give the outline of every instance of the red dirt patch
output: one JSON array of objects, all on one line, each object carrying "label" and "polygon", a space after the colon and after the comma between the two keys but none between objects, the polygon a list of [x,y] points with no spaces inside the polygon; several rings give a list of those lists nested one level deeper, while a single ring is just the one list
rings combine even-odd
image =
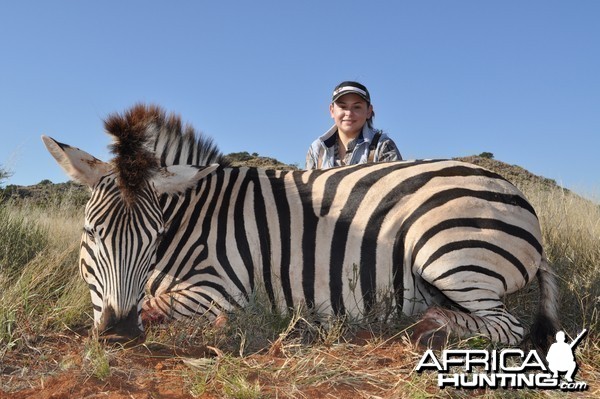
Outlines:
[{"label": "red dirt patch", "polygon": [[[142,346],[128,350],[109,351],[108,362],[110,369],[105,379],[94,376],[94,368],[86,347],[92,341],[73,332],[63,335],[44,337],[35,349],[25,349],[16,354],[7,353],[3,360],[3,366],[0,370],[0,398],[46,398],[50,399],[75,398],[107,398],[111,399],[124,398],[190,398],[189,392],[185,388],[181,369],[185,369],[178,355],[164,348],[152,349]],[[206,350],[197,349],[194,353],[186,353],[192,356],[206,355]]]},{"label": "red dirt patch", "polygon": [[[84,334],[69,331],[61,334],[38,337],[22,349],[6,352],[0,364],[0,399],[9,398],[13,399],[36,398],[44,399],[97,398],[120,399],[190,398],[195,378],[209,378],[211,371],[193,367],[187,359],[205,361],[212,365],[222,363],[223,373],[237,373],[236,362],[244,362],[245,380],[250,384],[258,384],[261,393],[270,397],[305,397],[309,398],[342,397],[357,397],[356,392],[370,389],[367,383],[353,376],[351,368],[355,366],[355,355],[368,359],[365,367],[397,369],[401,363],[404,370],[408,371],[406,352],[398,341],[370,350],[367,335],[359,337],[360,344],[349,343],[338,347],[324,348],[316,356],[322,364],[321,369],[335,368],[334,373],[348,373],[348,378],[338,379],[318,378],[314,380],[310,370],[299,369],[298,381],[289,381],[296,375],[288,373],[302,361],[302,355],[289,355],[294,349],[277,347],[244,358],[223,354],[217,349],[202,347],[192,347],[172,349],[163,345],[153,344],[142,345],[129,349],[110,349],[106,350]],[[220,380],[196,393],[196,397],[204,399],[224,397],[226,388]],[[94,370],[94,355],[89,353],[95,347],[107,355],[109,367],[104,376]],[[298,389],[294,391],[289,390],[292,384],[298,384]],[[300,350],[313,350],[306,346]]]}]

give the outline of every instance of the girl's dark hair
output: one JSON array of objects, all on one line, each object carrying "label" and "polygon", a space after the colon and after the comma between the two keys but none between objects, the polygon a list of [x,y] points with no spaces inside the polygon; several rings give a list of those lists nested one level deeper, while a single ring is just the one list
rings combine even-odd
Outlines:
[{"label": "girl's dark hair", "polygon": [[[375,116],[375,114],[373,110],[371,116],[371,117],[367,119],[367,123],[369,127],[369,128],[373,129],[373,119]],[[370,103],[369,105],[371,105]]]}]

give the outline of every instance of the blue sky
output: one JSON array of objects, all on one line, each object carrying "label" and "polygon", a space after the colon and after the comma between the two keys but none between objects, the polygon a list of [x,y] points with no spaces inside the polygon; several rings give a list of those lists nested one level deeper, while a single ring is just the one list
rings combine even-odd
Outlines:
[{"label": "blue sky", "polygon": [[66,177],[47,153],[38,136],[46,134],[107,160],[109,139],[103,132],[102,120],[109,113],[121,111],[138,102],[158,103],[214,138],[223,152],[248,151],[302,165],[309,143],[331,126],[328,108],[332,88],[342,80],[359,80],[369,88],[376,113],[375,125],[393,136],[405,159],[451,157],[492,152],[499,161],[516,164],[584,194],[600,193],[600,2],[592,0],[496,1],[256,1],[13,1],[0,4],[0,164],[14,173],[8,184],[30,185],[43,180],[66,181]]}]

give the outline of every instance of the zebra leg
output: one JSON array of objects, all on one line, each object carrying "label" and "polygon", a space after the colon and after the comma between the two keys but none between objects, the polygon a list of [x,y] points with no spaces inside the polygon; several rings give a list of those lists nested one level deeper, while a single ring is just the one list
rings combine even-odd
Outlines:
[{"label": "zebra leg", "polygon": [[430,307],[421,319],[414,325],[412,333],[412,341],[426,347],[437,349],[441,349],[447,344],[449,331],[448,326],[448,320],[442,312],[442,308]]},{"label": "zebra leg", "polygon": [[480,309],[468,312],[432,307],[428,309],[413,330],[413,340],[423,345],[439,348],[445,343],[440,339],[446,335],[452,333],[462,338],[477,335],[483,335],[494,341],[512,345],[520,344],[524,336],[524,329],[519,321],[502,306],[489,309]]},{"label": "zebra leg", "polygon": [[[476,335],[482,335],[493,341],[511,345],[519,344],[523,339],[525,330],[519,321],[506,310],[501,298],[508,292],[512,292],[527,283],[518,273],[510,273],[512,265],[508,267],[502,264],[490,263],[497,260],[489,251],[480,251],[476,248],[472,251],[452,251],[443,264],[434,262],[427,264],[416,271],[424,281],[435,288],[447,301],[440,306],[428,309],[423,316],[422,321],[429,324],[436,323],[439,330],[455,334],[461,338]],[[425,299],[432,296],[427,290],[428,284],[421,284],[416,287]],[[426,325],[418,327],[422,337],[414,336],[422,342],[429,332]],[[449,266],[454,262],[467,262],[466,266]],[[429,305],[437,305],[429,301]]]},{"label": "zebra leg", "polygon": [[[169,291],[156,296],[146,298],[142,306],[142,321],[146,323],[159,323],[175,319],[180,319],[198,316],[203,317],[218,327],[224,326],[227,321],[227,316],[222,312],[220,308],[211,301],[195,292],[191,291]],[[194,301],[190,300],[192,298],[196,299]]]}]

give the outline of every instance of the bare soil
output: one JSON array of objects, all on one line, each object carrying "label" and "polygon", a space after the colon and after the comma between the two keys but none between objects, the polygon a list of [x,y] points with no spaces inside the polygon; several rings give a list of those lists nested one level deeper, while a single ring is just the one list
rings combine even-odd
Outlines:
[{"label": "bare soil", "polygon": [[0,398],[46,398],[59,399],[66,398],[187,398],[191,395],[186,391],[181,370],[186,368],[181,360],[182,355],[190,356],[205,355],[203,349],[196,353],[178,353],[162,348],[151,349],[141,346],[131,349],[115,352],[110,361],[110,375],[102,379],[94,376],[86,358],[86,341],[92,339],[71,330],[60,335],[45,337],[38,337],[35,346],[31,345],[29,350],[24,350],[14,354],[9,353],[4,357],[0,372],[1,389]]},{"label": "bare soil", "polygon": [[[74,398],[91,399],[100,398],[117,399],[198,398],[202,399],[221,398],[356,398],[471,397],[516,397],[514,391],[465,390],[437,389],[435,378],[416,374],[413,370],[423,352],[406,341],[405,336],[399,335],[384,339],[365,331],[354,334],[352,340],[340,344],[307,346],[274,341],[263,350],[241,357],[233,353],[224,353],[216,347],[190,344],[193,340],[181,346],[152,343],[141,344],[129,349],[105,349],[84,331],[67,331],[45,336],[31,337],[17,350],[8,350],[0,360],[0,399],[14,398],[67,399]],[[586,392],[569,393],[569,397],[596,398],[600,392],[598,382],[597,365],[580,361],[577,379],[588,382],[590,388]],[[242,375],[246,383],[260,387],[252,393],[228,390],[227,383],[237,375]],[[108,353],[108,366],[101,376],[94,367],[90,348],[101,348],[101,353]],[[523,395],[533,398],[547,397],[544,391],[522,391]]]},{"label": "bare soil", "polygon": [[[68,331],[62,333],[32,338],[18,351],[7,351],[0,364],[0,399],[38,398],[42,399],[99,398],[118,399],[123,398],[169,398],[174,399],[194,397],[204,399],[230,397],[219,383],[209,385],[204,393],[192,395],[194,378],[200,371],[190,366],[190,361],[201,359],[215,359],[222,355],[218,349],[208,347],[191,347],[174,349],[158,344],[143,344],[130,349],[109,350],[110,371],[107,376],[101,378],[95,375],[88,353],[91,340],[86,331]],[[390,382],[381,381],[381,385],[352,376],[350,369],[348,378],[321,378],[317,376],[312,384],[309,376],[304,376],[302,381],[282,380],[275,371],[293,368],[295,360],[287,356],[285,347],[275,344],[264,351],[244,357],[245,364],[253,364],[253,371],[246,375],[247,382],[260,384],[260,397],[284,398],[288,397],[321,398],[362,397],[370,391],[385,398],[382,387],[393,387],[394,383],[408,377],[413,359],[407,350],[406,344],[396,340],[372,347],[368,345],[370,334],[356,334],[355,341],[331,350],[325,349],[314,359],[336,369],[332,373],[345,373],[338,366],[345,364],[351,367],[361,360],[367,362],[366,368],[379,369],[386,368],[390,370]],[[293,384],[297,385],[292,394],[289,387]]]}]

